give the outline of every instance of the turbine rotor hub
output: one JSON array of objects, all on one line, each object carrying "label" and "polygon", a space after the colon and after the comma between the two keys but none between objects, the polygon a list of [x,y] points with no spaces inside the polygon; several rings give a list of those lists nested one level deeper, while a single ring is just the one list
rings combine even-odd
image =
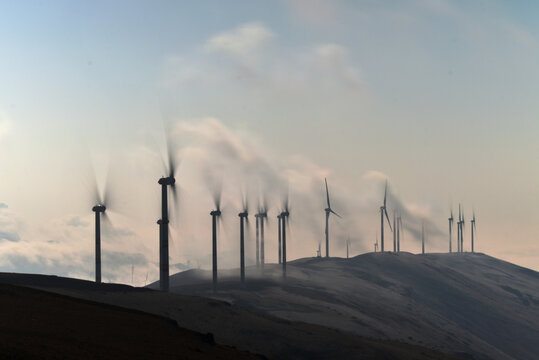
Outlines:
[{"label": "turbine rotor hub", "polygon": [[106,207],[103,205],[97,205],[92,208],[92,211],[97,212],[98,212],[102,213],[106,211]]},{"label": "turbine rotor hub", "polygon": [[168,177],[163,177],[159,179],[158,183],[161,185],[170,186],[174,185],[176,181],[174,177],[170,176]]}]

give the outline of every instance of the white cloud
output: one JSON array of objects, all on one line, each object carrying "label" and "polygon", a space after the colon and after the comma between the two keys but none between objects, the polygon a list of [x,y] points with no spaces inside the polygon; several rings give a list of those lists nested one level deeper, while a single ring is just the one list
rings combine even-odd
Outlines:
[{"label": "white cloud", "polygon": [[324,69],[331,77],[335,81],[345,82],[351,85],[358,85],[360,82],[359,70],[351,64],[347,49],[340,45],[332,43],[319,44],[314,48],[314,52],[318,61],[318,65]]},{"label": "white cloud", "polygon": [[252,53],[260,48],[271,39],[274,35],[270,30],[261,24],[257,23],[249,23],[240,26],[232,30],[223,32],[214,36],[207,41],[206,48],[211,51],[218,51],[234,55],[244,56]]}]

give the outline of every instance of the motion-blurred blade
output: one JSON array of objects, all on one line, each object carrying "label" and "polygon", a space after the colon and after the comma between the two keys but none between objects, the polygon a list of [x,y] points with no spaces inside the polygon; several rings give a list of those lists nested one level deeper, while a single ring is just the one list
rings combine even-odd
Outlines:
[{"label": "motion-blurred blade", "polygon": [[389,226],[391,230],[392,231],[393,231],[389,217],[387,211],[388,210],[384,208],[384,212]]},{"label": "motion-blurred blade", "polygon": [[330,203],[329,192],[328,188],[327,179],[325,178],[326,193],[327,197],[327,204],[328,208],[331,208]]},{"label": "motion-blurred blade", "polygon": [[385,209],[386,206],[387,194],[387,190],[388,184],[386,179],[385,185],[384,196],[384,200],[383,205]]},{"label": "motion-blurred blade", "polygon": [[342,216],[341,216],[331,209],[330,208],[330,212],[337,216],[337,217],[342,218]]}]

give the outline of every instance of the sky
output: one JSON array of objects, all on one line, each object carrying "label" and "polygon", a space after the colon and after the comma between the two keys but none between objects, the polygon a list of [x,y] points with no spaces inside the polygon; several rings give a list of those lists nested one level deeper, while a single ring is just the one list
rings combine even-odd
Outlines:
[{"label": "sky", "polygon": [[[177,173],[179,200],[172,208],[171,272],[193,267],[210,268],[212,192],[222,184],[223,210],[219,241],[220,267],[236,267],[239,261],[238,214],[246,197],[252,214],[265,197],[270,214],[266,238],[267,262],[277,261],[275,218],[288,196],[291,210],[288,259],[315,256],[318,243],[324,240],[325,177],[328,181],[333,208],[343,219],[330,218],[331,256],[345,256],[346,240],[350,239],[352,256],[371,251],[380,230],[379,209],[386,179],[389,185],[388,211],[392,220],[395,209],[402,214],[404,229],[401,250],[420,253],[419,230],[425,223],[428,252],[448,251],[448,216],[462,204],[466,220],[465,251],[470,249],[470,219],[474,211],[477,219],[476,250],[539,271],[539,207],[539,105],[536,100],[539,88],[539,25],[535,18],[539,5],[522,1],[449,1],[445,0],[363,1],[283,0],[279,1],[38,1],[0,2],[0,271],[33,272],[92,279],[94,271],[93,185],[112,194],[108,205],[110,222],[103,230],[103,279],[139,285],[158,279],[159,178],[167,173],[162,165],[167,139],[181,161]],[[252,217],[247,240],[247,264],[254,262],[254,221]],[[392,240],[386,227],[386,249]]]}]

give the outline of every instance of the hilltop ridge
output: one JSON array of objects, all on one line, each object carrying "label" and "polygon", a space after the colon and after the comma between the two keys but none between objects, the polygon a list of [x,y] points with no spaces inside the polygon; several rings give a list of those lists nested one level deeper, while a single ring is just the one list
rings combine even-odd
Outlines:
[{"label": "hilltop ridge", "polygon": [[[363,336],[388,339],[422,345],[452,354],[471,353],[478,358],[515,359],[534,359],[539,349],[539,273],[480,253],[439,253],[419,255],[387,252],[363,254],[349,259],[337,258],[306,258],[290,261],[287,265],[287,277],[283,280],[281,266],[274,264],[265,265],[262,277],[261,271],[253,267],[247,268],[247,280],[244,288],[238,281],[237,270],[220,271],[219,292],[217,296],[239,306],[277,316],[285,319],[323,325]],[[209,274],[203,270],[191,270],[171,276],[171,292],[212,297]]]}]

